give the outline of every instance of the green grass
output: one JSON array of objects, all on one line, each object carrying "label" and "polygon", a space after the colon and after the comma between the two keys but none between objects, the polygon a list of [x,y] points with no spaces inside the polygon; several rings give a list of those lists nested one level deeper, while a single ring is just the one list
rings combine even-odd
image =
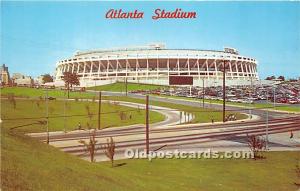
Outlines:
[{"label": "green grass", "polygon": [[[192,123],[199,123],[210,122],[213,118],[215,122],[218,121],[222,121],[222,112],[209,109],[198,108],[184,105],[167,103],[165,102],[150,101],[150,104],[160,106],[166,107],[191,113],[196,117],[192,121]],[[45,93],[44,90],[29,88],[23,88],[15,87],[13,88],[6,88],[2,89],[2,96],[6,96],[12,93],[20,97],[35,97],[44,96]],[[125,101],[145,104],[145,100],[122,96],[117,97],[113,96],[103,96],[103,99],[106,99],[120,101]],[[86,92],[81,93],[79,92],[71,92],[71,98],[94,98],[95,94],[90,93]],[[60,90],[49,90],[49,96],[60,98],[58,97],[65,97],[64,91]],[[246,118],[246,115],[236,112],[228,112],[225,114],[235,114],[238,119],[242,119]]]},{"label": "green grass", "polygon": [[[87,122],[89,122],[93,128],[97,127],[97,119],[98,103],[94,102],[74,101],[70,101],[66,102],[66,115],[71,117],[66,117],[65,123],[64,122],[64,117],[57,117],[64,115],[64,102],[62,101],[53,100],[49,102],[49,117],[50,115],[49,126],[49,130],[52,131],[64,130],[64,124],[67,131],[73,130],[78,127],[78,123],[80,122],[83,128],[87,128]],[[46,105],[44,100],[32,100],[26,99],[24,100],[16,99],[16,109],[10,101],[2,99],[1,102],[1,118],[3,121],[3,125],[10,128],[15,126],[37,122],[37,120],[45,120],[46,112]],[[136,108],[122,106],[118,104],[102,103],[101,110],[101,128],[140,124],[145,124],[145,113],[143,110]],[[45,131],[45,127],[38,124],[20,128],[27,132],[36,132]],[[158,112],[150,111],[150,123],[158,122],[164,120],[164,116]],[[90,119],[87,115],[87,111],[86,107],[90,107],[90,113],[95,114]],[[5,120],[12,118],[42,118],[40,119],[33,119]],[[121,115],[124,115],[123,119],[121,119]],[[84,115],[82,116],[73,116],[75,115]]]},{"label": "green grass", "polygon": [[[8,96],[8,95],[13,93],[15,96],[20,97],[33,97],[31,98],[45,97],[46,95],[46,91],[45,89],[41,89],[22,87],[6,87],[1,89],[1,96],[4,97]],[[48,92],[48,96],[51,97],[61,98],[65,98],[68,96],[67,95],[66,91],[54,89],[49,89]],[[87,92],[70,92],[70,98],[91,98],[95,97],[95,94]]]},{"label": "green grass", "polygon": [[[209,109],[207,108],[195,107],[184,105],[169,103],[165,102],[153,101],[150,100],[150,105],[153,105],[160,106],[182,111],[193,114],[195,118],[190,122],[193,123],[205,123],[210,122],[213,118],[215,122],[219,121],[222,121],[222,111],[218,110]],[[105,96],[104,95],[103,99],[120,101],[124,101],[140,103],[145,103],[145,100],[128,97],[124,96],[125,97]],[[248,117],[244,114],[237,112],[226,112],[225,115],[231,114],[235,114],[238,120],[239,119],[244,119]]]},{"label": "green grass", "polygon": [[274,191],[291,190],[295,190],[298,188],[293,183],[298,181],[295,171],[295,167],[300,157],[299,152],[271,152],[264,154],[267,158],[263,160],[243,159],[156,159],[151,162],[144,160],[125,160],[117,161],[116,164],[124,163],[125,165],[113,168],[110,168],[110,163],[106,162],[102,163],[91,163],[80,159],[74,156],[64,153],[53,147],[37,141],[18,133],[13,134],[4,128],[1,133],[2,150],[1,159],[2,163],[1,174],[2,179],[1,184],[3,190],[47,190],[51,191],[72,190],[106,191],[113,190],[147,190],[151,191],[156,190],[200,190],[211,191],[215,190],[230,191],[234,190],[245,191],[255,190],[260,191],[270,190]]},{"label": "green grass", "polygon": [[[117,83],[105,85],[93,87],[92,87],[87,88],[91,90],[104,91],[123,92],[127,91],[126,90],[126,87],[124,82],[117,82]],[[167,86],[158,85],[146,84],[131,83],[127,83],[127,90],[128,92],[132,91],[143,90],[153,90],[163,88]]]}]

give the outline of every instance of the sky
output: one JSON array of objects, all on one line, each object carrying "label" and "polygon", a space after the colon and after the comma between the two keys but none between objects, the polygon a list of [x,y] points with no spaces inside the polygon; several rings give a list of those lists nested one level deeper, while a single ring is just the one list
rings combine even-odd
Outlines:
[{"label": "sky", "polygon": [[[300,2],[197,2],[193,1],[179,2],[138,2],[134,1],[126,2],[120,1],[114,2],[11,2],[1,1],[1,53],[0,58],[1,64],[6,64],[9,68],[10,73],[18,72],[35,77],[47,73],[54,73],[56,61],[70,57],[78,50],[86,50],[145,45],[156,42],[164,42],[168,48],[175,49],[205,49],[222,50],[224,46],[238,49],[241,55],[252,57],[259,61],[258,71],[261,78],[272,75],[282,75],[291,78],[300,76]],[[173,19],[155,20],[151,18],[157,8],[173,11],[177,8],[187,11],[197,11],[197,19]],[[125,11],[132,11],[137,10],[145,12],[144,19],[106,19],[105,14],[110,9],[121,9]]]}]

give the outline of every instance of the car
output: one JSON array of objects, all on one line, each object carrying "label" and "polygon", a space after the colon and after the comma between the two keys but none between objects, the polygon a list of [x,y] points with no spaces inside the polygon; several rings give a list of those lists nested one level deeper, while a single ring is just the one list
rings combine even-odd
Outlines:
[{"label": "car", "polygon": [[54,97],[48,97],[48,100],[56,100],[56,98]]},{"label": "car", "polygon": [[295,99],[289,99],[288,102],[290,104],[297,104],[299,102]]}]

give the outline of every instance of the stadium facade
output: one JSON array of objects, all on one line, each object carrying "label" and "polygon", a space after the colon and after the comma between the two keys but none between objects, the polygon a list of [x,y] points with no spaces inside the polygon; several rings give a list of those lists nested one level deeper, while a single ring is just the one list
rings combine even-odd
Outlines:
[{"label": "stadium facade", "polygon": [[62,79],[63,73],[67,71],[79,74],[81,86],[85,87],[113,83],[118,81],[123,82],[127,79],[128,82],[132,82],[150,84],[169,85],[169,76],[193,76],[194,86],[202,86],[204,80],[205,86],[212,86],[221,85],[223,77],[223,65],[225,60],[226,82],[227,85],[248,85],[259,80],[257,68],[258,63],[256,59],[249,57],[240,55],[236,49],[230,48],[226,48],[222,51],[210,50],[178,49],[168,49],[162,44],[156,44],[147,46],[129,48],[105,50],[98,50],[82,52],[78,52],[72,57],[60,61],[56,64],[55,79],[55,84],[63,84]]}]

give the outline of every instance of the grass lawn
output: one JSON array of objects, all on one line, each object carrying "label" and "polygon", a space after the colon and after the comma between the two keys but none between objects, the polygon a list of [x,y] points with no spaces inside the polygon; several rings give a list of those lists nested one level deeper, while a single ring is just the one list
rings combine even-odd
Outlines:
[{"label": "grass lawn", "polygon": [[[149,104],[154,105],[161,106],[178,110],[184,111],[188,113],[192,113],[194,115],[194,119],[190,122],[193,123],[204,123],[211,122],[211,119],[214,119],[215,123],[217,121],[222,121],[222,111],[218,110],[208,109],[209,108],[193,107],[184,105],[168,103],[167,102],[151,101],[151,98]],[[124,96],[122,97],[108,96],[104,96],[103,99],[120,101],[124,101],[140,103],[145,103],[145,101],[141,99],[138,99]],[[226,112],[226,115],[231,114],[235,114],[238,120],[239,119],[244,119],[248,117],[244,114],[236,112]]]},{"label": "grass lawn", "polygon": [[[41,89],[22,87],[6,87],[1,89],[1,96],[4,97],[8,96],[8,95],[13,93],[15,96],[20,97],[33,97],[31,98],[45,97],[46,95],[46,91],[45,89]],[[54,89],[49,89],[48,92],[48,96],[51,97],[61,98],[65,98],[68,96],[67,95],[66,91]],[[70,92],[70,98],[91,98],[95,97],[95,94],[87,92]]]},{"label": "grass lawn", "polygon": [[[218,121],[222,121],[222,111],[216,111],[209,109],[205,109],[193,107],[177,104],[166,103],[164,102],[150,101],[150,104],[153,105],[161,106],[188,112],[188,113],[192,113],[195,117],[191,123],[199,123],[210,122],[213,118],[215,122]],[[15,87],[13,88],[6,88],[2,89],[2,96],[6,96],[9,94],[13,93],[17,96],[22,97],[35,97],[44,96],[45,93],[44,90],[31,88],[23,88]],[[103,96],[103,99],[113,100],[120,101],[125,101],[145,104],[145,100],[139,99],[123,96],[118,97],[114,96]],[[94,98],[96,94],[85,92],[82,93],[78,92],[71,92],[70,97],[73,98]],[[60,90],[49,90],[49,96],[60,98],[58,97],[65,97],[64,91]],[[227,112],[226,115],[234,113],[237,117],[237,119],[242,119],[246,118],[246,115],[240,113],[234,112]]]},{"label": "grass lawn", "polygon": [[[80,121],[82,128],[87,128],[87,122],[89,122],[93,128],[97,127],[97,119],[98,103],[94,102],[74,101],[70,101],[66,102],[66,116],[76,115],[78,116],[66,117],[65,124],[64,122],[64,101],[53,100],[49,102],[49,116],[54,118],[49,118],[49,130],[51,131],[64,130],[64,123],[67,131],[76,129]],[[1,118],[3,121],[3,126],[8,127],[14,127],[20,125],[33,123],[39,120],[45,120],[46,112],[46,105],[44,100],[34,100],[24,99],[26,100],[16,99],[16,107],[14,110],[14,105],[6,99],[1,99]],[[101,127],[111,127],[145,123],[145,113],[143,110],[136,108],[122,106],[118,104],[102,103],[101,110]],[[158,112],[150,111],[150,123],[158,122],[164,120],[164,116]],[[35,132],[45,131],[45,126],[38,125],[32,125],[25,127],[21,127],[24,131]],[[37,118],[39,117],[42,119],[33,119],[5,120],[12,118]],[[87,114],[87,107],[89,107],[90,113],[94,114],[90,119]]]},{"label": "grass lawn", "polygon": [[[126,92],[126,87],[124,82],[117,82],[117,83],[106,85],[99,86],[93,87],[92,87],[87,88],[91,90],[104,91],[123,92]],[[166,87],[166,86],[159,85],[145,84],[131,83],[127,83],[127,90],[128,92],[132,91],[143,90],[153,90]]]},{"label": "grass lawn", "polygon": [[74,156],[64,153],[53,147],[37,141],[18,133],[18,131],[10,132],[6,128],[2,128],[1,135],[1,144],[2,150],[1,159],[2,163],[1,174],[2,178],[1,185],[3,190],[49,190],[51,191],[72,190],[84,191],[82,190],[97,191],[102,190],[106,191],[113,190],[147,190],[151,191],[156,190],[201,190],[210,191],[214,190],[227,191],[237,190],[242,191],[248,191],[253,190],[260,191],[264,191],[268,190],[272,191],[295,190],[298,188],[293,183],[300,180],[296,177],[295,167],[300,158],[299,152],[271,152],[264,154],[267,158],[263,160],[243,159],[156,159],[151,162],[136,159],[117,161],[116,164],[125,163],[120,167],[110,168],[110,162],[98,163],[91,163],[80,159]]}]

